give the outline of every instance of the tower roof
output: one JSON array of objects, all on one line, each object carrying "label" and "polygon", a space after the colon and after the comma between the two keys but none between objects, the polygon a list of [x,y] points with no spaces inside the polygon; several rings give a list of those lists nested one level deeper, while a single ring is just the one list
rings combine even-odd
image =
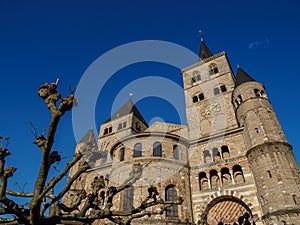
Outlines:
[{"label": "tower roof", "polygon": [[118,118],[129,114],[132,113],[139,119],[144,123],[147,124],[143,117],[131,99],[129,99],[123,106],[108,119],[105,123],[116,119]]},{"label": "tower roof", "polygon": [[90,141],[96,142],[95,139],[95,137],[93,129],[92,128],[88,130],[88,131],[82,138],[78,143],[83,143],[92,142]]},{"label": "tower roof", "polygon": [[238,67],[236,75],[236,79],[235,86],[236,87],[244,83],[252,81],[254,81],[256,80],[252,78],[249,74],[245,72],[242,68]]},{"label": "tower roof", "polygon": [[212,53],[205,43],[201,37],[201,42],[199,54],[199,57],[198,61],[203,60],[212,56],[214,55]]}]

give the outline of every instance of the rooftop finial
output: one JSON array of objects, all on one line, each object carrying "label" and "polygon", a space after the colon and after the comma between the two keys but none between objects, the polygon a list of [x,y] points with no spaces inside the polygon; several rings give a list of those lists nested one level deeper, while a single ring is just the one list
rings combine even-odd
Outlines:
[{"label": "rooftop finial", "polygon": [[133,94],[131,91],[129,94],[130,98],[132,98]]},{"label": "rooftop finial", "polygon": [[239,64],[236,64],[237,68],[240,68]]},{"label": "rooftop finial", "polygon": [[201,30],[198,31],[200,37],[201,43],[203,40],[203,31]]}]

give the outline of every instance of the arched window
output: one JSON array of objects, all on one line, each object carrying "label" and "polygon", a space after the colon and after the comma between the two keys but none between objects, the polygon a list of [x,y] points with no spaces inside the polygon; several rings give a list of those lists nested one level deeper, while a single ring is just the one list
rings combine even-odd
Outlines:
[{"label": "arched window", "polygon": [[120,149],[120,161],[124,161],[125,157],[125,148],[124,147]]},{"label": "arched window", "polygon": [[105,128],[104,133],[104,135],[108,134],[108,128]]},{"label": "arched window", "polygon": [[217,65],[213,63],[209,66],[209,74],[211,75],[215,74],[219,72],[218,69]]},{"label": "arched window", "polygon": [[136,143],[138,144],[135,144],[134,148],[133,157],[141,157],[142,155],[142,144],[140,143]]},{"label": "arched window", "polygon": [[230,156],[229,150],[227,145],[226,147],[225,145],[221,147],[222,158],[225,159],[229,158]]},{"label": "arched window", "polygon": [[213,160],[216,161],[220,160],[221,158],[220,152],[218,151],[218,147],[217,149],[216,147],[212,149],[213,156]]},{"label": "arched window", "polygon": [[211,170],[210,172],[210,176],[211,188],[215,188],[220,187],[220,182],[218,174],[216,170]]},{"label": "arched window", "polygon": [[160,142],[155,142],[153,145],[153,156],[160,157],[162,157],[162,146]]},{"label": "arched window", "polygon": [[130,187],[125,189],[123,193],[123,211],[130,211],[132,209],[134,198],[134,188],[135,187],[131,186]]},{"label": "arched window", "polygon": [[199,175],[199,187],[201,191],[204,190],[208,190],[209,188],[208,180],[205,172],[201,172]]},{"label": "arched window", "polygon": [[201,80],[201,75],[199,71],[195,71],[193,74],[192,81],[193,83],[198,81]]},{"label": "arched window", "polygon": [[[165,195],[166,201],[173,201],[177,199],[177,192],[174,186],[172,185],[170,186],[168,186],[165,191]],[[178,217],[178,207],[177,205],[173,205],[168,207],[167,206],[166,213],[166,217]]]},{"label": "arched window", "polygon": [[108,133],[111,133],[112,131],[112,127],[109,127],[108,129]]},{"label": "arched window", "polygon": [[173,158],[175,159],[179,159],[179,150],[178,145],[174,145],[173,148]]},{"label": "arched window", "polygon": [[233,176],[236,184],[246,183],[245,182],[245,181],[243,173],[241,166],[237,165],[233,166]]},{"label": "arched window", "polygon": [[211,155],[209,151],[207,150],[206,149],[203,153],[203,155],[204,163],[208,163],[212,161],[211,159]]},{"label": "arched window", "polygon": [[232,184],[231,176],[228,168],[222,168],[221,173],[222,184],[224,185],[228,185]]}]

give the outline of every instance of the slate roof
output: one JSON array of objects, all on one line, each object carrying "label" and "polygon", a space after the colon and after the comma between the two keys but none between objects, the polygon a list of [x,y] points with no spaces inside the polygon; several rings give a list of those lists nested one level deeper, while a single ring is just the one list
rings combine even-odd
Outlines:
[{"label": "slate roof", "polygon": [[201,42],[199,54],[199,60],[197,61],[203,60],[212,56],[214,55],[212,53],[203,40],[201,40]]},{"label": "slate roof", "polygon": [[135,105],[130,98],[123,106],[108,119],[105,123],[116,119],[118,118],[129,114],[132,113],[144,123],[147,124],[143,117]]},{"label": "slate roof", "polygon": [[245,72],[242,68],[238,67],[238,69],[236,75],[235,87],[236,87],[244,83],[252,81],[254,81],[256,80],[252,78],[249,74]]}]

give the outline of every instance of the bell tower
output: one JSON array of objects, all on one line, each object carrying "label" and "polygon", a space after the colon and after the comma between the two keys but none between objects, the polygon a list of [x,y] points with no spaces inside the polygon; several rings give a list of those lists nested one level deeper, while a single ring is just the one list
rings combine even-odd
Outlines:
[{"label": "bell tower", "polygon": [[195,140],[201,138],[208,137],[214,134],[230,129],[238,127],[233,106],[231,102],[231,97],[234,86],[234,76],[225,52],[221,52],[213,55],[201,37],[201,42],[198,62],[182,70],[186,105],[186,111],[188,126],[190,131],[190,139]]},{"label": "bell tower", "polygon": [[247,151],[246,154],[254,179],[257,190],[257,196],[262,209],[263,216],[262,217],[266,224],[300,224],[300,218],[296,215],[300,213],[300,181],[298,165],[292,152],[292,148],[288,143],[275,113],[267,96],[263,85],[255,80],[241,68],[238,68],[237,72],[235,88],[233,94],[233,102],[235,106],[237,118],[240,126],[244,128],[243,132]]}]

